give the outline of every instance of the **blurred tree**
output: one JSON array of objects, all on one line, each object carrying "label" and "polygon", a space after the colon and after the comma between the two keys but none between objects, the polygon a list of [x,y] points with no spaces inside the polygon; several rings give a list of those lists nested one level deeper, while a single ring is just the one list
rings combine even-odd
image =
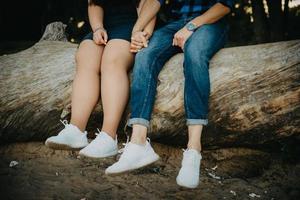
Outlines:
[{"label": "blurred tree", "polygon": [[275,41],[282,40],[284,37],[284,25],[283,27],[284,17],[282,7],[282,0],[267,0],[268,9],[269,13],[269,19],[270,35],[270,39],[271,41]]},{"label": "blurred tree", "polygon": [[251,0],[252,9],[253,15],[253,22],[254,28],[255,42],[259,43],[262,42],[266,42],[268,37],[267,26],[267,18],[266,13],[264,7],[263,0]]},{"label": "blurred tree", "polygon": [[231,46],[242,45],[246,43],[248,44],[251,43],[253,36],[253,26],[251,22],[251,14],[248,12],[246,12],[247,9],[251,7],[251,6],[247,0],[236,0],[236,4],[230,16],[229,17],[230,30],[229,37],[229,43],[227,43],[227,46]]},{"label": "blurred tree", "polygon": [[[45,0],[41,1],[33,0],[25,1],[1,1],[0,5],[0,52],[10,52],[2,49],[17,49],[16,45],[22,46],[22,48],[26,48],[40,38],[44,31],[46,25],[54,21],[61,21],[67,25],[67,32],[69,36],[69,40],[73,42],[79,42],[81,39],[90,29],[87,16],[87,0]],[[236,3],[229,17],[230,27],[230,33],[228,46],[244,45],[300,38],[300,28],[299,24],[300,18],[300,6],[294,7],[289,7],[289,3],[297,0],[236,0]]]},{"label": "blurred tree", "polygon": [[284,3],[283,23],[284,37],[288,36],[287,35],[288,24],[289,12],[289,4],[290,0],[285,0]]}]

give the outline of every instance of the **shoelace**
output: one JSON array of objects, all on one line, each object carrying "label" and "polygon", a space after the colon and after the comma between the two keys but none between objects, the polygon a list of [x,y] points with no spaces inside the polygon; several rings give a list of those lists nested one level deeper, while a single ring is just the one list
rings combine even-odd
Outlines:
[{"label": "shoelace", "polygon": [[128,135],[127,134],[127,138],[126,143],[122,143],[123,147],[124,148],[119,149],[118,152],[119,153],[123,153],[125,149],[129,142],[129,138],[130,139]]},{"label": "shoelace", "polygon": [[[97,127],[97,131],[99,131],[95,133],[96,136],[100,135],[102,131],[100,131]],[[117,139],[117,134],[116,137],[115,139]]]},{"label": "shoelace", "polygon": [[[68,126],[69,124],[68,120],[60,120],[60,121],[66,128],[67,124]],[[83,136],[86,136],[87,134],[87,133],[85,130],[83,133]]]},{"label": "shoelace", "polygon": [[101,133],[101,132],[97,127],[97,131],[99,131],[94,134],[97,136]]},{"label": "shoelace", "polygon": [[[65,127],[69,124],[67,120],[60,120],[60,121]],[[64,133],[64,131],[62,131],[57,135],[60,135]]]},{"label": "shoelace", "polygon": [[[125,149],[129,142],[129,138],[130,139],[128,135],[127,138],[126,143],[122,143],[122,144],[124,147],[118,150],[118,153],[123,153]],[[150,144],[150,140],[151,141],[149,137],[147,137],[147,140]]]},{"label": "shoelace", "polygon": [[65,126],[67,126],[69,124],[67,120],[60,120],[61,123]]}]

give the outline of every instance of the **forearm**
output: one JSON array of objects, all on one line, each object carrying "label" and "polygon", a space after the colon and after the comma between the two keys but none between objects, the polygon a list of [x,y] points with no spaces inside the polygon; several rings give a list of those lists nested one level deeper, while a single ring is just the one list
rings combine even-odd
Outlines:
[{"label": "forearm", "polygon": [[[154,29],[155,21],[155,17],[160,8],[160,4],[158,0],[145,0],[144,4],[141,9],[140,14],[136,23],[133,29],[133,32],[140,31],[144,30],[148,25],[150,26],[152,25]],[[154,25],[152,24],[154,23]],[[154,22],[153,21],[154,19]]]},{"label": "forearm", "polygon": [[103,29],[103,18],[104,12],[101,6],[93,4],[89,4],[88,7],[88,15],[90,24],[93,31],[93,32],[98,28],[102,27]]},{"label": "forearm", "polygon": [[154,30],[156,22],[156,16],[154,16],[154,17],[146,26],[143,31],[147,33],[149,37],[153,35],[152,34]]},{"label": "forearm", "polygon": [[[151,36],[155,27],[156,21],[156,16],[154,16],[152,20],[147,24],[143,30],[145,32],[146,32],[149,37]],[[147,0],[141,0],[138,8],[137,9],[138,15],[139,17],[142,9],[142,8]]]},{"label": "forearm", "polygon": [[229,13],[230,13],[230,8],[220,3],[216,3],[215,5],[211,7],[211,8],[201,15],[193,19],[191,22],[197,26],[198,27],[199,27],[205,24],[209,24],[214,23],[222,18]]}]

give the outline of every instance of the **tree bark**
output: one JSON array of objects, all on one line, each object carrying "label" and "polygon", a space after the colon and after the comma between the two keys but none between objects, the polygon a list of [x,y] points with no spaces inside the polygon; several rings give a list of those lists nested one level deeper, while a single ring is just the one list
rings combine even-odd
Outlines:
[{"label": "tree bark", "polygon": [[[208,147],[241,146],[252,146],[261,145],[287,138],[299,138],[300,128],[300,40],[259,45],[228,48],[221,50],[212,60],[210,66],[210,74],[211,86],[209,124],[204,128],[203,139],[203,144]],[[51,135],[55,135],[62,127],[58,119],[68,117],[70,113],[70,103],[71,85],[75,70],[74,55],[78,45],[60,41],[47,41],[43,39],[32,47],[21,52],[0,57],[0,86],[1,90],[0,97],[0,135],[1,143],[17,141],[43,140]],[[165,143],[178,144],[183,145],[186,141],[186,130],[183,101],[183,89],[184,81],[182,65],[183,59],[182,54],[178,54],[169,60],[160,74],[157,96],[153,112],[149,136],[153,139]],[[102,115],[100,102],[90,120],[89,130],[95,131],[95,128],[100,126]],[[122,121],[120,128],[125,124],[128,114],[127,110]],[[46,30],[59,30],[63,32],[63,28],[50,28]],[[48,33],[44,33],[50,38],[58,38]]]}]

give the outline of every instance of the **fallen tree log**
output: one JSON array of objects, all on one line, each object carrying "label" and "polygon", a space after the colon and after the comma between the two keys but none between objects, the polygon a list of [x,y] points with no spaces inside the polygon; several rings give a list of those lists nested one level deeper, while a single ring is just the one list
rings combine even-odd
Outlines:
[{"label": "fallen tree log", "polygon": [[[210,147],[260,145],[285,138],[294,137],[299,139],[300,127],[300,40],[282,42],[222,49],[212,60],[210,67],[211,93],[210,102],[209,125],[204,129],[203,138],[203,144]],[[65,38],[62,33],[64,29],[63,24],[59,23],[50,24],[43,38],[31,48],[14,54],[0,56],[0,86],[1,90],[0,97],[0,135],[1,143],[16,141],[43,140],[49,136],[57,133],[61,126],[59,122],[60,117],[68,117],[70,113],[70,101],[71,85],[75,70],[74,55],[78,44],[64,42]],[[150,137],[164,143],[182,144],[186,143],[186,132],[183,102],[183,79],[182,66],[183,58],[181,53],[168,60],[159,77],[158,91],[151,123]],[[100,102],[90,120],[89,129],[95,131],[95,126],[100,126],[102,115]],[[126,112],[121,127],[124,125],[129,112]],[[58,38],[64,41],[53,41]]]}]

